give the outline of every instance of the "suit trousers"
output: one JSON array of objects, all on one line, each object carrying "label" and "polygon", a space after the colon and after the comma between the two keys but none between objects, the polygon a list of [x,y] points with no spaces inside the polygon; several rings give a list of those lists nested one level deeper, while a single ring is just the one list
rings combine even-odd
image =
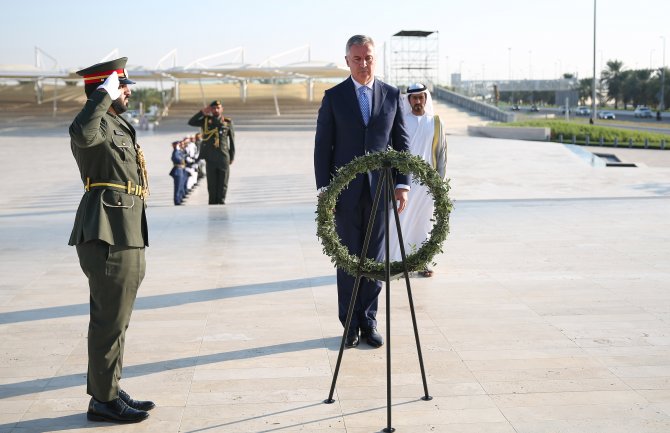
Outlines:
[{"label": "suit trousers", "polygon": [[84,242],[76,246],[81,268],[88,279],[90,291],[90,317],[88,335],[88,356],[87,393],[99,401],[106,402],[118,397],[123,360],[125,337],[138,289],[145,275],[145,248],[110,245],[100,240]]},{"label": "suit trousers", "polygon": [[[342,244],[348,247],[350,254],[360,257],[363,247],[369,220],[372,216],[372,199],[367,181],[359,203],[354,209],[337,208],[335,215],[336,231],[341,240]],[[361,277],[357,299],[355,303],[350,329],[368,329],[377,326],[376,316],[378,308],[378,297],[381,291],[382,285],[381,281]],[[366,257],[381,261],[384,257],[384,214],[383,201],[380,201],[372,230]],[[355,277],[338,268],[337,273],[338,301],[338,311],[339,319],[344,326],[346,317],[353,293]]]}]

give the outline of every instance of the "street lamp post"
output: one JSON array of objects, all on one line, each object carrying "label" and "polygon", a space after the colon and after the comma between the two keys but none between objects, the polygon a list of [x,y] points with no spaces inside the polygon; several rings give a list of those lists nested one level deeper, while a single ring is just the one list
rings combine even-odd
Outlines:
[{"label": "street lamp post", "polygon": [[596,0],[594,0],[593,5],[594,10],[593,15],[593,68],[592,91],[592,107],[591,111],[590,124],[594,124],[594,121],[596,117],[597,104],[596,103]]},{"label": "street lamp post", "polygon": [[512,48],[510,47],[508,47],[508,80],[510,81],[512,80],[512,76],[511,59],[511,52]]},{"label": "street lamp post", "polygon": [[665,96],[664,92],[665,70],[665,36],[660,36],[663,41],[662,56],[661,79],[661,87],[660,100],[659,107],[657,115],[657,120],[661,120],[662,117],[661,112],[665,109],[664,102],[664,96]]},{"label": "street lamp post", "polygon": [[445,56],[445,66],[446,82],[447,86],[451,84],[448,67],[449,56]]}]

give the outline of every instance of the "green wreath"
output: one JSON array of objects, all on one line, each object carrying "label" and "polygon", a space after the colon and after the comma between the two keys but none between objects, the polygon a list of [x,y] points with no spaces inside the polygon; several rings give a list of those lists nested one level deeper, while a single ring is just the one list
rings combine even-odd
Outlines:
[{"label": "green wreath", "polygon": [[[354,276],[360,273],[378,276],[384,275],[385,263],[367,258],[360,264],[360,258],[350,254],[347,247],[342,245],[336,232],[334,211],[339,194],[358,174],[390,166],[406,174],[412,174],[422,184],[427,186],[434,200],[433,218],[435,222],[427,240],[423,242],[420,248],[406,256],[406,264],[408,272],[424,269],[428,266],[435,255],[442,252],[441,247],[449,232],[449,216],[453,206],[448,196],[449,182],[441,179],[437,171],[419,157],[408,153],[390,150],[385,152],[378,152],[355,158],[350,162],[339,169],[327,189],[320,195],[317,205],[317,235],[323,244],[323,251],[337,267]],[[404,272],[403,263],[397,261],[390,264],[391,275]]]}]

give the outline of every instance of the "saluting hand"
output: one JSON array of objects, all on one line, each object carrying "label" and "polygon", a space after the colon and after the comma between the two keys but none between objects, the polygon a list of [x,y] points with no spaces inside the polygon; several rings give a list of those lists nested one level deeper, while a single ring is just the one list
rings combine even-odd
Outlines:
[{"label": "saluting hand", "polygon": [[116,100],[121,94],[120,86],[120,82],[118,76],[118,74],[115,70],[111,75],[107,77],[105,81],[97,89],[102,89],[108,93],[112,100]]}]

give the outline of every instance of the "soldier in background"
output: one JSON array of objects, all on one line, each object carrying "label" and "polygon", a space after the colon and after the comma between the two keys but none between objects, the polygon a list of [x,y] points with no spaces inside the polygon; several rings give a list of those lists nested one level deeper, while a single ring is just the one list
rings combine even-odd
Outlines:
[{"label": "soldier in background", "polygon": [[235,151],[234,128],[232,119],[222,116],[223,108],[220,100],[216,100],[199,111],[188,121],[189,125],[201,128],[202,136],[202,144],[199,158],[206,160],[206,171],[209,199],[209,204],[225,204],[229,176],[230,166],[234,162]]},{"label": "soldier in background", "polygon": [[173,164],[173,167],[169,173],[170,176],[173,177],[174,185],[174,196],[173,200],[175,205],[181,205],[185,195],[184,185],[185,169],[185,155],[181,148],[181,141],[174,141],[172,144],[173,151],[171,156],[171,160]]},{"label": "soldier in background", "polygon": [[149,417],[147,411],[155,407],[154,402],[134,400],[120,388],[125,338],[126,332],[139,286],[145,274],[145,248],[148,244],[147,220],[145,211],[149,185],[144,155],[136,140],[135,129],[120,115],[127,110],[132,84],[125,69],[127,58],[123,58],[97,64],[76,72],[84,78],[87,101],[70,126],[71,147],[85,190],[77,211],[69,245],[75,245],[82,270],[88,279],[90,291],[90,317],[88,333],[88,356],[87,393],[91,395],[87,415],[88,420],[122,423],[139,422]]},{"label": "soldier in background", "polygon": [[198,151],[194,136],[186,136],[183,140],[184,146],[183,150],[185,154],[185,171],[186,179],[185,194],[188,195],[197,183],[198,179]]},{"label": "soldier in background", "polygon": [[196,149],[198,169],[198,180],[202,179],[206,174],[206,163],[203,158],[201,160],[200,156],[202,145],[202,134],[199,132],[194,135],[194,142],[196,145]]}]

